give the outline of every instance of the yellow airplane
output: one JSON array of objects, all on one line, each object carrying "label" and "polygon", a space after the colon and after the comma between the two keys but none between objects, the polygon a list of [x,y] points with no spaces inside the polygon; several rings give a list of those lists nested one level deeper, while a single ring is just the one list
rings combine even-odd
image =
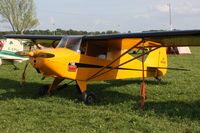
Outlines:
[{"label": "yellow airplane", "polygon": [[[164,32],[142,33],[121,34],[101,35],[66,36],[50,35],[6,35],[5,38],[29,39],[36,43],[42,40],[52,40],[52,42],[59,41],[58,45],[51,48],[42,48],[30,51],[31,52],[18,52],[19,55],[29,56],[29,62],[35,69],[45,77],[53,77],[54,79],[53,83],[49,86],[40,88],[40,94],[43,95],[47,93],[51,93],[58,85],[61,82],[65,79],[69,79],[76,82],[83,97],[83,101],[87,104],[91,104],[95,102],[95,95],[91,92],[87,92],[87,82],[97,80],[110,80],[132,78],[142,78],[141,101],[141,107],[144,107],[145,95],[145,77],[155,77],[157,78],[165,75],[168,69],[168,64],[166,52],[166,47],[177,46],[200,46],[200,30],[188,30],[186,31],[170,31]],[[140,50],[143,51],[134,56],[129,53],[134,50]]]}]

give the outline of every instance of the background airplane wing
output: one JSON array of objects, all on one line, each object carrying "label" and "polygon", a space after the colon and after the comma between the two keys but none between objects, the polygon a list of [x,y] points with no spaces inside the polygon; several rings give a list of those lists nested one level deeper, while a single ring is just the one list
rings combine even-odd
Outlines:
[{"label": "background airplane wing", "polygon": [[24,34],[26,35],[12,34],[7,35],[3,36],[6,38],[20,39],[24,39],[37,40],[60,40],[62,37],[62,35],[28,35]]},{"label": "background airplane wing", "polygon": [[61,35],[28,35],[24,34],[26,35],[12,34],[7,35],[3,36],[6,38],[21,39],[26,39],[27,41],[27,39],[37,44],[41,44],[46,47],[50,47],[52,43],[56,43],[54,44],[57,45],[63,36]]}]

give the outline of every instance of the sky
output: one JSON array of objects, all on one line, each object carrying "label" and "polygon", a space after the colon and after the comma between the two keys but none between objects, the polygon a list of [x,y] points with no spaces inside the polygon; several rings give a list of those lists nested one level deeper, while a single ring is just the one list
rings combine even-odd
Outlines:
[{"label": "sky", "polygon": [[[138,32],[150,30],[159,30],[161,29],[166,30],[170,30],[169,8],[168,4],[170,3],[172,10],[172,23],[173,29],[185,30],[194,29],[200,29],[200,0],[35,0],[36,10],[36,16],[39,20],[40,24],[34,29],[47,29],[54,30],[58,28],[65,30],[71,29],[76,30],[95,31],[99,31],[116,30],[122,32],[127,32],[129,31],[134,32]],[[9,26],[4,25],[0,26],[0,29],[9,29]]]}]

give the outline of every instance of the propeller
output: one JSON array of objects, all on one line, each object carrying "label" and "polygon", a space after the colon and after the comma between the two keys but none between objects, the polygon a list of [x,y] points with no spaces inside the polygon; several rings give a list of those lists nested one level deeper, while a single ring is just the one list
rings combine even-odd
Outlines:
[{"label": "propeller", "polygon": [[[24,85],[25,81],[26,74],[26,70],[29,64],[29,60],[27,60],[25,65],[24,70],[22,74],[21,80],[20,84],[23,85]],[[20,51],[15,53],[18,55],[25,56],[27,56],[28,52]],[[31,51],[32,45],[29,45],[29,53]]]},{"label": "propeller", "polygon": [[38,52],[40,53],[34,54],[33,58],[34,57],[47,58],[51,58],[55,56],[54,54],[42,52]]},{"label": "propeller", "polygon": [[[29,45],[29,52],[21,51],[16,52],[17,55],[24,56],[34,57],[37,58],[37,57],[42,58],[51,58],[55,56],[55,55],[50,53],[42,52],[31,51],[31,47],[33,46]],[[28,59],[26,63],[22,74],[21,85],[24,85],[25,81],[26,73],[27,68],[29,64],[29,60]]]},{"label": "propeller", "polygon": [[19,84],[24,85],[25,81],[26,74],[26,70],[29,64],[29,61],[27,61],[25,65],[24,70],[22,74],[22,76],[21,83]]},{"label": "propeller", "polygon": [[54,54],[43,52],[31,52],[33,51],[30,52],[20,51],[15,53],[18,55],[23,56],[35,57],[46,58],[51,58],[55,56]]},{"label": "propeller", "polygon": [[30,52],[21,51],[19,51],[14,54],[16,54],[22,56],[28,56],[28,53]]}]

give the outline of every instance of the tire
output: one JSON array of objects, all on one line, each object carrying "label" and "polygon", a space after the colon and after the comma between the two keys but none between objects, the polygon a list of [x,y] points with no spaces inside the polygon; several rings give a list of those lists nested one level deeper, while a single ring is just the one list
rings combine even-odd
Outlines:
[{"label": "tire", "polygon": [[90,92],[85,92],[87,93],[83,93],[83,100],[86,105],[91,105],[95,103],[96,99],[96,97],[94,93]]}]

